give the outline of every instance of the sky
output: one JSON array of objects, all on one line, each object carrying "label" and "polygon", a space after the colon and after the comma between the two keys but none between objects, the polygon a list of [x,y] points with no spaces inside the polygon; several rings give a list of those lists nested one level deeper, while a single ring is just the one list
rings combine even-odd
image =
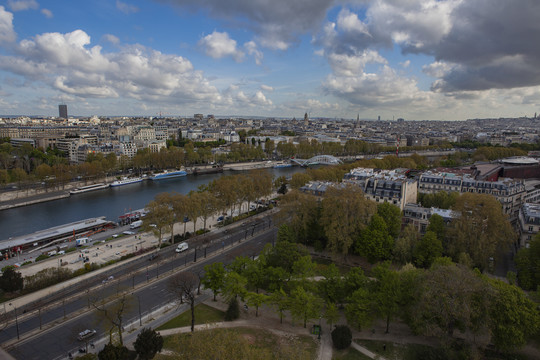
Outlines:
[{"label": "sky", "polygon": [[532,116],[540,110],[540,1],[536,0],[151,0],[7,0],[0,2],[0,114],[58,116],[58,104],[67,103],[69,115],[78,116],[136,115],[147,116],[192,116],[195,112],[220,116],[266,116],[302,118],[306,112],[312,117],[377,119],[444,120]]}]

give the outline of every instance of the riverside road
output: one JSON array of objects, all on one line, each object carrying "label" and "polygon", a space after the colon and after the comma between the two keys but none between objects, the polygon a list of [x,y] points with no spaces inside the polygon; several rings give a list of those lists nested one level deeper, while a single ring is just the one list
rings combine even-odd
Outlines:
[{"label": "riverside road", "polygon": [[13,319],[15,312],[7,309],[11,318],[4,320],[4,327],[0,334],[0,343],[13,356],[18,359],[58,359],[67,357],[68,352],[74,352],[85,343],[77,342],[77,334],[86,329],[96,329],[97,333],[93,340],[105,337],[108,332],[103,323],[98,323],[96,313],[91,303],[99,299],[111,299],[119,293],[127,292],[131,304],[125,313],[125,324],[139,321],[153,311],[175,301],[174,295],[167,291],[167,276],[186,270],[201,274],[205,265],[214,262],[230,263],[236,256],[247,256],[252,257],[258,254],[267,243],[274,243],[277,231],[271,224],[270,214],[261,218],[239,225],[232,225],[206,237],[202,236],[190,241],[190,249],[187,253],[176,254],[173,246],[160,250],[158,258],[149,261],[150,255],[146,255],[111,269],[104,275],[86,280],[68,290],[26,306],[23,311],[18,308],[17,319]]}]

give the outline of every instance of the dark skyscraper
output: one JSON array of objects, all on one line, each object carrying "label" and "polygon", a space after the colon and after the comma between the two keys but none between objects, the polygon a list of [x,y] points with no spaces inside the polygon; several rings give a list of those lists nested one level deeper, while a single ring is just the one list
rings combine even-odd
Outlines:
[{"label": "dark skyscraper", "polygon": [[59,105],[59,117],[61,118],[68,119],[67,105],[63,104],[64,105]]}]

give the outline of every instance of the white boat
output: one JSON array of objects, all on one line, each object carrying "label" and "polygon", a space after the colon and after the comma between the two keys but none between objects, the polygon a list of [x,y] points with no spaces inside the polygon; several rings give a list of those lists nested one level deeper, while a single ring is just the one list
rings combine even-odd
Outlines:
[{"label": "white boat", "polygon": [[97,183],[99,184],[96,184],[80,187],[70,191],[70,193],[71,195],[83,193],[98,190],[105,189],[109,187],[109,184],[101,183]]},{"label": "white boat", "polygon": [[136,183],[142,182],[144,178],[140,177],[132,177],[134,178],[123,177],[122,179],[118,180],[115,181],[110,184],[111,187],[114,187],[126,185]]},{"label": "white boat", "polygon": [[186,176],[187,172],[183,170],[180,170],[176,171],[165,171],[161,173],[159,173],[149,178],[152,180],[161,180],[178,177]]},{"label": "white boat", "polygon": [[292,164],[290,163],[283,162],[279,162],[277,163],[272,167],[275,168],[283,168],[292,167]]}]

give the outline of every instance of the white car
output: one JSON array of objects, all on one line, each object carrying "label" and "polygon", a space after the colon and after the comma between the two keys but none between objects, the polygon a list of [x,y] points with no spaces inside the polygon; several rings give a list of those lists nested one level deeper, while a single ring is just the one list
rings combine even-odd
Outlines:
[{"label": "white car", "polygon": [[93,330],[87,329],[79,333],[78,338],[79,341],[83,341],[94,336],[96,334],[96,330],[92,329]]}]

